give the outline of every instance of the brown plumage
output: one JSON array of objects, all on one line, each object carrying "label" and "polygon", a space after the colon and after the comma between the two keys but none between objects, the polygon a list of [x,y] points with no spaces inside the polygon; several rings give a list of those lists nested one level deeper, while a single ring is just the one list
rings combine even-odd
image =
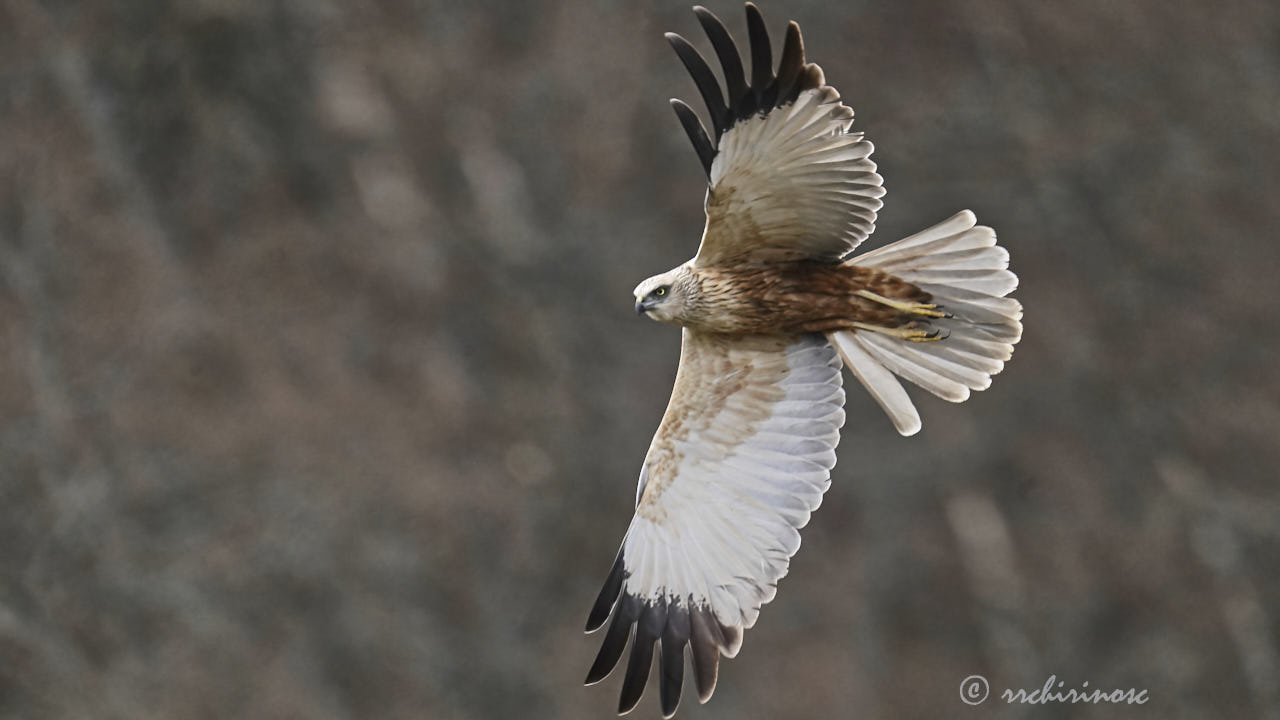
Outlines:
[{"label": "brown plumage", "polygon": [[921,323],[923,318],[855,294],[862,289],[892,300],[929,304],[933,296],[914,285],[881,270],[844,263],[835,265],[810,261],[730,268],[692,268],[693,302],[679,324],[703,332],[734,334],[793,334],[854,329],[856,323],[895,328]]},{"label": "brown plumage", "polygon": [[699,700],[705,702],[715,689],[719,657],[734,657],[799,546],[799,534],[828,487],[843,418],[842,364],[862,383],[904,436],[920,430],[920,418],[898,377],[954,403],[989,385],[1021,336],[1021,305],[1006,295],[1017,285],[1006,252],[968,210],[899,242],[850,258],[850,254],[872,231],[883,193],[869,142],[849,130],[854,115],[816,65],[806,62],[798,25],[789,23],[776,74],[763,18],[748,4],[749,76],[729,31],[707,9],[694,8],[722,67],[723,90],[698,50],[678,36],[667,35],[707,104],[712,131],[709,135],[691,107],[672,101],[708,177],[705,230],[695,258],[640,283],[634,291],[636,311],[652,319],[682,327],[681,358],[670,402],[642,465],[634,515],[615,563],[586,623],[589,632],[610,624],[586,683],[604,680],[631,646],[617,710],[628,713],[639,702],[657,654],[659,699],[664,717],[674,714],[682,692],[687,646]]}]

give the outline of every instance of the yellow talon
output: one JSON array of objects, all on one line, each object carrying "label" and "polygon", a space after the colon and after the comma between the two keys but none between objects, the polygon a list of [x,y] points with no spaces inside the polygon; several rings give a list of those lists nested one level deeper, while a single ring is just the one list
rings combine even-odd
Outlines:
[{"label": "yellow talon", "polygon": [[853,322],[854,328],[880,333],[911,342],[932,342],[945,339],[950,333],[944,333],[943,329],[924,330],[908,326],[899,328],[889,328],[858,322]]},{"label": "yellow talon", "polygon": [[855,295],[887,306],[908,314],[928,317],[941,318],[950,317],[950,315],[937,309],[938,305],[925,303],[896,301],[864,289],[857,291]]}]

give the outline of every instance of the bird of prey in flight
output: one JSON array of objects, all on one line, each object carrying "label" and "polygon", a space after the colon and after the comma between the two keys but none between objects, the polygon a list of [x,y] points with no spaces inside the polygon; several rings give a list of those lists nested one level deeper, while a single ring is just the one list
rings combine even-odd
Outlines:
[{"label": "bird of prey in flight", "polygon": [[872,232],[884,189],[863,133],[849,132],[854,115],[817,65],[806,62],[799,27],[789,23],[776,71],[765,23],[755,6],[746,4],[750,75],[729,32],[710,11],[693,8],[723,69],[724,89],[698,51],[677,34],[666,36],[695,82],[709,113],[711,134],[685,102],[671,101],[708,177],[705,229],[695,258],[636,286],[635,309],[652,319],[682,327],[682,351],[671,399],[641,467],[634,518],[586,625],[593,632],[613,618],[585,682],[597,683],[612,671],[631,642],[618,711],[626,714],[640,701],[657,653],[660,705],[665,718],[676,713],[688,646],[698,697],[705,703],[715,688],[719,656],[734,657],[799,546],[799,533],[827,490],[843,419],[842,364],[870,392],[902,435],[913,435],[922,425],[899,377],[951,402],[962,402],[1001,371],[1021,336],[1021,304],[1007,295],[1018,283],[993,232],[967,210],[907,238],[856,256],[851,253]]}]

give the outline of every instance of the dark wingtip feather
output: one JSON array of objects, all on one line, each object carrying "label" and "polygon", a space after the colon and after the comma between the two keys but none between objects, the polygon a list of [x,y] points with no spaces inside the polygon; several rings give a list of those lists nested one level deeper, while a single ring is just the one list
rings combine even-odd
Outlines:
[{"label": "dark wingtip feather", "polygon": [[783,51],[777,75],[777,90],[773,105],[780,107],[795,100],[798,95],[801,85],[801,77],[804,71],[804,55],[803,42],[798,24],[793,21],[788,23],[784,44]]},{"label": "dark wingtip feather", "polygon": [[696,114],[686,103],[677,99],[671,99],[671,104],[696,151],[703,166],[705,173],[710,177],[712,163],[716,154],[716,150]]},{"label": "dark wingtip feather", "polygon": [[616,666],[625,648],[631,633],[631,629],[640,613],[640,603],[634,596],[624,595],[595,660],[586,677],[584,684],[591,685],[605,678]]},{"label": "dark wingtip feather", "polygon": [[623,553],[620,549],[618,554],[607,578],[593,606],[586,624],[585,631],[592,632],[600,628],[607,619],[620,593],[626,574],[623,563]]},{"label": "dark wingtip feather", "polygon": [[622,687],[618,709],[619,714],[630,712],[639,702],[647,684],[652,664],[654,644],[662,634],[666,626],[667,604],[665,600],[659,600],[655,602],[646,602],[637,621],[635,636]]},{"label": "dark wingtip feather", "polygon": [[690,619],[688,610],[678,605],[673,605],[668,609],[667,624],[661,639],[660,672],[660,698],[663,718],[671,718],[677,710],[682,691],[684,672],[684,649],[690,637]]},{"label": "dark wingtip feather", "polygon": [[713,46],[721,65],[725,84],[723,90],[705,59],[687,40],[675,33],[665,34],[693,79],[707,106],[712,132],[708,133],[689,106],[675,99],[672,104],[709,176],[720,138],[737,122],[795,101],[802,91],[821,87],[825,82],[818,66],[805,63],[803,42],[798,24],[792,21],[788,24],[780,62],[775,76],[771,44],[762,14],[752,2],[745,5],[751,61],[750,84],[746,82],[743,57],[732,37],[721,21],[705,7],[695,6],[694,11]]},{"label": "dark wingtip feather", "polygon": [[762,15],[755,5],[748,2],[746,6],[746,12],[750,47],[752,58],[752,72],[751,89],[754,93],[757,101],[756,108],[764,107],[761,101],[763,92],[773,81],[772,53],[770,40]]},{"label": "dark wingtip feather", "polygon": [[725,641],[723,651],[726,656],[731,658],[736,656],[742,645],[742,631],[740,627],[721,625],[719,626]]},{"label": "dark wingtip feather", "polygon": [[695,6],[693,10],[712,44],[721,65],[727,93],[726,103],[730,116],[735,113],[747,91],[744,72],[739,51],[732,37],[724,25],[712,12],[701,6]]},{"label": "dark wingtip feather", "polygon": [[718,624],[707,608],[696,608],[690,611],[691,628],[690,639],[695,677],[695,683],[701,704],[707,702],[714,692],[716,686],[720,653],[718,637]]},{"label": "dark wingtip feather", "polygon": [[725,102],[720,86],[708,64],[698,51],[680,35],[666,32],[665,37],[674,49],[694,81],[707,107],[717,139],[728,126],[729,119]]}]

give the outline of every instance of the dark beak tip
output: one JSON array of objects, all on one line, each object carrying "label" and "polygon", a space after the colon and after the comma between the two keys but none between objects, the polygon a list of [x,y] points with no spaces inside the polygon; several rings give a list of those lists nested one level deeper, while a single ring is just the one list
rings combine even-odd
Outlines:
[{"label": "dark beak tip", "polygon": [[634,306],[637,314],[642,316],[645,312],[646,308],[643,301],[637,300]]}]

